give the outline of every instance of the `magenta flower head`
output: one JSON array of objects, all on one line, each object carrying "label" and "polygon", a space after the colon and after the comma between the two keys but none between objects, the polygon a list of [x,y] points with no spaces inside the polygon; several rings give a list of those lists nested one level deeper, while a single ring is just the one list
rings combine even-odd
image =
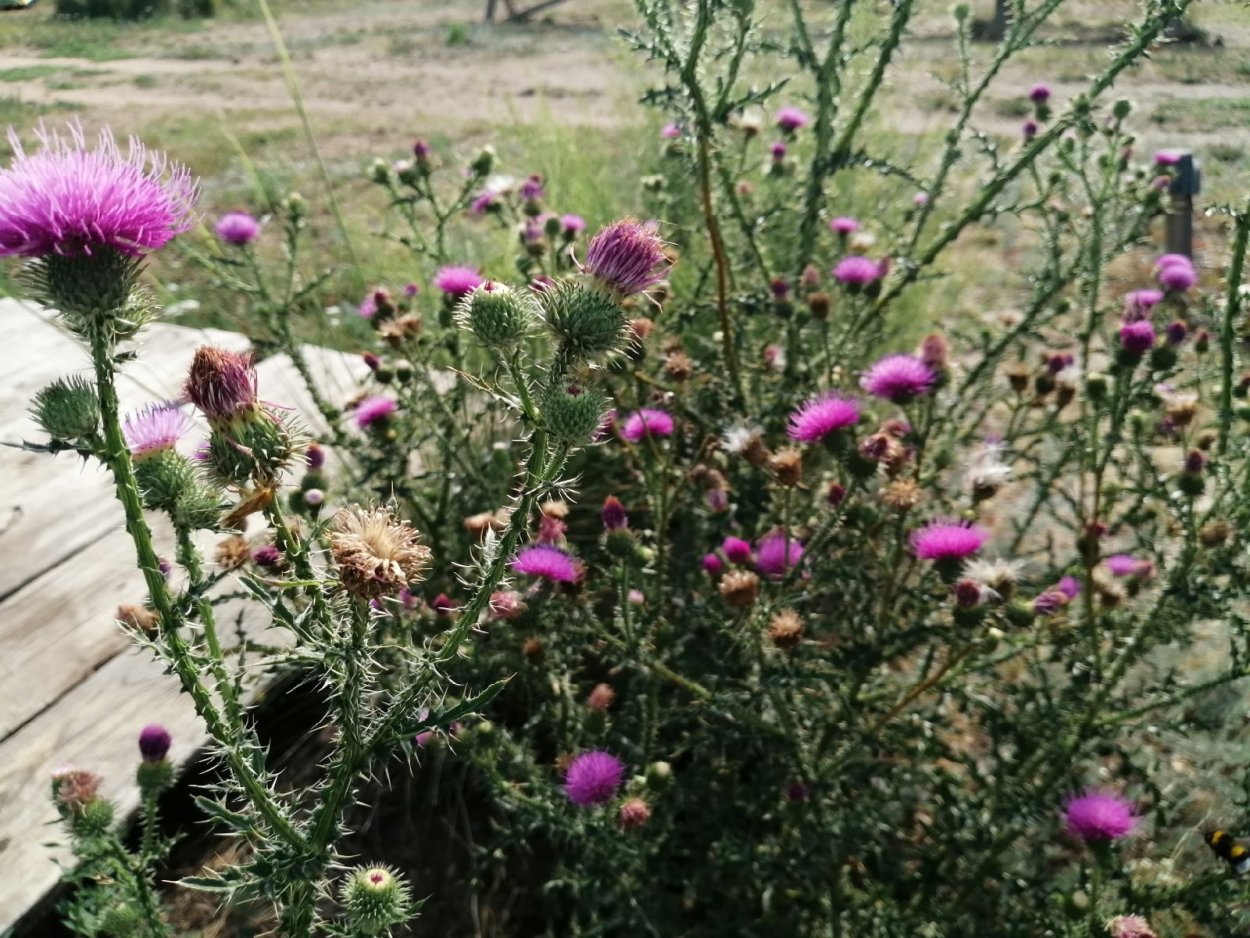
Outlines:
[{"label": "magenta flower head", "polygon": [[1021,135],[1025,141],[1029,141],[1035,138],[1039,130],[1039,126],[1036,120],[1026,119],[1021,126]]},{"label": "magenta flower head", "polygon": [[881,279],[884,274],[882,266],[878,263],[858,255],[851,255],[840,260],[831,273],[837,281],[845,286],[862,288]]},{"label": "magenta flower head", "polygon": [[703,556],[701,564],[704,571],[714,576],[720,575],[724,568],[724,564],[720,557],[714,553],[708,553]]},{"label": "magenta flower head", "polygon": [[609,496],[605,498],[601,514],[601,520],[606,531],[618,531],[628,528],[628,515],[621,501],[614,496]]},{"label": "magenta flower head", "polygon": [[251,352],[240,353],[211,346],[202,346],[195,351],[184,390],[185,396],[203,412],[210,422],[223,422],[256,408],[258,404],[257,377]]},{"label": "magenta flower head", "polygon": [[133,458],[137,460],[161,452],[173,449],[181,438],[193,428],[193,422],[173,401],[149,405],[137,413],[127,416],[123,423],[123,435]]},{"label": "magenta flower head", "polygon": [[560,217],[561,229],[566,236],[571,237],[586,229],[586,222],[581,216],[574,214],[566,214]]},{"label": "magenta flower head", "polygon": [[1064,825],[1069,834],[1086,842],[1106,842],[1126,837],[1134,831],[1140,819],[1134,812],[1132,803],[1120,796],[1087,790],[1079,796],[1070,797],[1064,804]]},{"label": "magenta flower head", "polygon": [[629,415],[620,425],[620,434],[627,441],[637,443],[645,437],[668,437],[674,432],[674,421],[667,412],[654,408],[644,408]]},{"label": "magenta flower head", "polygon": [[1121,346],[1127,352],[1133,355],[1141,355],[1153,348],[1156,338],[1155,331],[1150,321],[1145,319],[1141,319],[1123,324],[1119,333]]},{"label": "magenta flower head", "polygon": [[781,531],[775,531],[762,538],[758,543],[756,549],[756,566],[759,572],[771,578],[779,578],[800,563],[804,554],[804,547],[798,539]]},{"label": "magenta flower head", "polygon": [[661,281],[671,265],[654,225],[640,222],[632,217],[616,221],[601,230],[590,240],[585,262],[582,266],[583,271],[603,287],[620,296],[634,295]]},{"label": "magenta flower head", "polygon": [[808,125],[810,118],[806,113],[796,107],[788,106],[780,109],[776,115],[776,125],[783,133],[792,133]]},{"label": "magenta flower head", "polygon": [[186,167],[168,163],[163,155],[148,151],[132,136],[124,155],[109,130],[101,130],[95,150],[89,150],[80,124],[70,124],[68,140],[42,127],[35,133],[42,147],[36,154],[26,154],[13,128],[9,132],[9,142],[14,154],[10,167],[0,172],[0,256],[40,257],[89,255],[104,247],[136,258],[160,248],[192,226],[191,209],[199,192]]},{"label": "magenta flower head", "polygon": [[832,231],[840,235],[848,235],[856,231],[860,228],[860,223],[855,218],[844,216],[839,216],[834,218],[829,222],[829,226]]},{"label": "magenta flower head", "polygon": [[545,192],[542,177],[539,175],[535,174],[528,177],[518,188],[518,194],[520,198],[526,201],[535,201],[542,198]]},{"label": "magenta flower head", "polygon": [[144,727],[139,734],[138,743],[142,759],[148,762],[159,762],[166,758],[172,743],[172,737],[169,731],[164,726],[157,724],[151,724]]},{"label": "magenta flower head", "polygon": [[861,387],[871,395],[898,403],[904,403],[925,394],[932,389],[937,377],[933,370],[916,356],[905,354],[893,354],[883,358],[871,366],[861,379]]},{"label": "magenta flower head", "polygon": [[445,266],[438,271],[434,279],[435,286],[449,297],[460,298],[470,293],[485,282],[477,270],[464,266]]},{"label": "magenta flower head", "polygon": [[1149,314],[1151,310],[1163,300],[1164,295],[1161,291],[1153,289],[1141,289],[1130,292],[1126,295],[1124,317],[1129,320],[1143,318]]},{"label": "magenta flower head", "polygon": [[841,430],[848,428],[858,422],[860,414],[857,402],[836,392],[829,392],[810,400],[793,413],[789,419],[788,435],[792,439],[802,442],[818,442]]},{"label": "magenta flower head", "polygon": [[1159,167],[1169,167],[1177,165],[1180,161],[1182,155],[1179,151],[1171,150],[1160,150],[1155,153],[1153,159],[1154,164]]},{"label": "magenta flower head", "polygon": [[[1183,261],[1174,261],[1164,264],[1161,257],[1157,277],[1158,281],[1163,288],[1169,292],[1182,293],[1187,291],[1197,284],[1197,273],[1191,262],[1187,258]],[[1179,257],[1179,255],[1165,255],[1165,257]]]},{"label": "magenta flower head", "polygon": [[496,210],[499,208],[499,201],[496,193],[489,191],[484,191],[474,198],[470,204],[470,213],[477,215],[483,215]]},{"label": "magenta flower head", "polygon": [[1051,95],[1051,89],[1045,84],[1038,83],[1032,86],[1029,92],[1029,97],[1030,101],[1036,104],[1042,104],[1047,103]]},{"label": "magenta flower head", "polygon": [[388,397],[378,395],[365,398],[355,407],[354,418],[359,428],[366,429],[378,424],[383,424],[397,411],[398,406],[396,401]]},{"label": "magenta flower head", "polygon": [[1056,589],[1064,594],[1070,599],[1074,599],[1081,591],[1081,584],[1075,577],[1069,576],[1064,576],[1057,582]]},{"label": "magenta flower head", "polygon": [[246,212],[232,212],[221,217],[215,227],[215,232],[218,239],[225,243],[236,246],[245,246],[252,243],[259,236],[260,224],[252,215]]},{"label": "magenta flower head", "polygon": [[675,122],[671,122],[661,127],[660,136],[665,139],[679,139],[682,135],[682,130],[679,124]]},{"label": "magenta flower head", "polygon": [[974,524],[950,519],[935,519],[911,534],[912,549],[920,559],[936,561],[949,561],[962,560],[978,552],[989,538],[988,530]]},{"label": "magenta flower head", "polygon": [[537,544],[521,549],[511,563],[511,569],[520,574],[538,577],[553,582],[575,583],[582,577],[583,569],[579,561],[559,548],[545,544]]},{"label": "magenta flower head", "polygon": [[751,546],[747,541],[733,536],[727,536],[722,543],[722,550],[725,556],[731,563],[742,564],[749,562],[752,553]]},{"label": "magenta flower head", "polygon": [[570,801],[579,806],[589,806],[606,803],[614,797],[621,784],[625,769],[624,764],[614,756],[604,751],[595,750],[580,754],[570,763],[565,776],[565,791]]}]

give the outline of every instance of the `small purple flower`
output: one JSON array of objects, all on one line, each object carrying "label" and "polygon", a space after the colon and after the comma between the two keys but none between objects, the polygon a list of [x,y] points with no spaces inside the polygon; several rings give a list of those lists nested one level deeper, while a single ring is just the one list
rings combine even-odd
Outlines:
[{"label": "small purple flower", "polygon": [[829,392],[808,401],[789,417],[788,435],[792,439],[803,442],[817,442],[858,422],[860,416],[858,402],[835,392]]},{"label": "small purple flower", "polygon": [[511,569],[520,574],[538,577],[554,582],[572,583],[580,579],[583,571],[582,566],[575,558],[556,547],[546,544],[530,545],[520,551],[510,564]]},{"label": "small purple flower", "polygon": [[418,159],[428,158],[431,152],[431,147],[424,139],[418,139],[413,142],[412,150],[414,157]]},{"label": "small purple flower", "polygon": [[796,107],[788,106],[780,109],[776,115],[776,125],[783,133],[792,133],[808,125],[810,118],[806,113]]},{"label": "small purple flower", "polygon": [[1119,332],[1121,346],[1128,352],[1135,355],[1140,355],[1150,350],[1155,342],[1156,336],[1153,326],[1149,320],[1143,319],[1123,324]]},{"label": "small purple flower", "polygon": [[1075,577],[1069,576],[1063,576],[1055,587],[1070,599],[1074,598],[1081,593],[1081,584]]},{"label": "small purple flower", "polygon": [[1168,324],[1165,328],[1165,337],[1169,345],[1175,346],[1180,345],[1184,341],[1188,334],[1188,326],[1182,321],[1177,320]]},{"label": "small purple flower", "polygon": [[481,193],[471,201],[469,210],[472,214],[479,215],[483,215],[498,208],[499,202],[496,193],[488,190]]},{"label": "small purple flower", "polygon": [[1125,319],[1139,319],[1145,317],[1159,303],[1163,300],[1164,295],[1161,291],[1153,289],[1140,289],[1128,293],[1125,298]]},{"label": "small purple flower", "polygon": [[1113,576],[1120,577],[1134,576],[1139,573],[1144,563],[1149,567],[1149,562],[1143,562],[1127,554],[1116,554],[1106,558],[1105,563],[1107,569]]},{"label": "small purple flower", "polygon": [[661,127],[660,136],[665,139],[679,139],[682,135],[682,130],[679,124],[671,122]]},{"label": "small purple flower", "polygon": [[565,235],[570,237],[582,231],[586,228],[586,222],[581,216],[574,214],[566,214],[560,217],[561,228]]},{"label": "small purple flower", "polygon": [[355,407],[354,418],[358,427],[365,429],[384,422],[397,411],[398,406],[396,401],[388,397],[378,395],[365,398]]},{"label": "small purple flower", "polygon": [[1159,150],[1154,154],[1153,161],[1157,167],[1171,167],[1177,165],[1180,161],[1182,155],[1180,151],[1170,150]]},{"label": "small purple flower", "polygon": [[281,567],[284,559],[281,551],[275,543],[268,543],[256,548],[251,555],[252,562],[265,570],[275,570]]},{"label": "small purple flower", "polygon": [[1051,95],[1051,90],[1046,84],[1038,83],[1031,87],[1029,93],[1029,100],[1035,104],[1043,104],[1047,103]]},{"label": "small purple flower", "polygon": [[620,434],[627,441],[637,443],[645,437],[668,437],[674,432],[674,421],[667,412],[654,408],[644,408],[629,415],[620,425]]},{"label": "small purple flower", "polygon": [[536,201],[542,198],[545,192],[542,177],[536,174],[532,174],[518,187],[518,194],[522,200],[529,201]]},{"label": "small purple flower", "polygon": [[839,216],[834,218],[829,222],[829,226],[832,231],[840,235],[848,235],[860,229],[860,223],[854,218],[846,216]]},{"label": "small purple flower", "polygon": [[718,575],[724,570],[724,564],[720,557],[714,553],[708,553],[702,558],[701,565],[704,571],[714,576]]},{"label": "small purple flower", "polygon": [[382,299],[385,303],[389,303],[389,294],[383,287],[375,287],[370,289],[357,308],[358,315],[366,319],[370,319],[375,316],[379,308],[379,299]]},{"label": "small purple flower", "polygon": [[729,504],[729,498],[728,494],[724,489],[718,488],[714,488],[706,491],[704,496],[706,504],[711,511],[718,513],[728,510]]},{"label": "small purple flower", "polygon": [[1101,793],[1087,790],[1080,795],[1069,798],[1064,805],[1064,823],[1068,834],[1087,842],[1103,842],[1121,839],[1134,831],[1139,821],[1131,802],[1118,795]]},{"label": "small purple flower", "polygon": [[834,278],[843,285],[854,287],[862,287],[874,283],[882,278],[885,272],[880,264],[860,255],[851,255],[840,260],[832,272]]},{"label": "small purple flower", "polygon": [[109,129],[101,130],[95,150],[88,150],[83,128],[77,122],[70,124],[68,140],[41,127],[35,132],[42,149],[31,155],[25,153],[14,129],[9,129],[9,143],[14,155],[9,169],[0,171],[0,257],[82,256],[106,247],[131,256],[141,256],[160,248],[192,226],[192,206],[199,192],[186,167],[168,163],[164,155],[149,152],[133,136],[124,155]]},{"label": "small purple flower", "polygon": [[623,296],[637,294],[663,279],[670,265],[654,224],[645,224],[631,217],[616,221],[601,230],[590,240],[583,269],[589,276],[608,289]]},{"label": "small purple flower", "polygon": [[775,162],[780,162],[784,160],[787,154],[787,147],[785,143],[781,141],[777,141],[770,145],[770,155]]},{"label": "small purple flower", "polygon": [[485,282],[477,270],[464,266],[444,266],[438,272],[434,280],[435,286],[445,294],[454,297],[462,297],[468,294]]},{"label": "small purple flower", "polygon": [[729,536],[724,539],[721,549],[725,556],[731,563],[742,564],[749,562],[752,551],[749,542],[733,536]]},{"label": "small purple flower", "polygon": [[138,744],[142,759],[147,762],[160,762],[166,758],[172,743],[172,737],[168,729],[158,724],[151,724],[142,728],[138,740]]},{"label": "small purple flower", "polygon": [[233,212],[222,216],[215,226],[215,233],[219,240],[235,246],[245,246],[253,242],[258,236],[260,229],[260,224],[252,215],[246,212]]},{"label": "small purple flower", "polygon": [[1032,608],[1035,615],[1043,617],[1053,616],[1064,609],[1070,601],[1070,597],[1056,587],[1045,591],[1033,599]]},{"label": "small purple flower", "polygon": [[1158,281],[1163,288],[1169,292],[1182,293],[1187,291],[1197,284],[1197,273],[1191,263],[1173,262],[1159,268],[1157,276]]},{"label": "small purple flower", "polygon": [[605,500],[601,512],[601,520],[605,531],[618,531],[628,528],[628,516],[624,506],[619,499],[614,496],[608,496]]},{"label": "small purple flower", "polygon": [[1029,119],[1024,121],[1021,127],[1021,132],[1022,136],[1025,141],[1031,141],[1036,137],[1039,130],[1039,125],[1035,120]]},{"label": "small purple flower", "polygon": [[989,538],[988,530],[969,522],[946,519],[935,519],[911,534],[911,544],[916,556],[924,560],[945,561],[964,559],[978,552]]},{"label": "small purple flower", "polygon": [[907,402],[930,391],[937,378],[932,369],[916,356],[905,354],[893,354],[883,358],[870,367],[861,378],[861,387],[871,395],[898,403]]},{"label": "small purple flower", "polygon": [[133,458],[138,459],[160,452],[173,449],[182,437],[192,429],[193,425],[190,417],[182,411],[176,403],[166,402],[149,405],[138,413],[127,416],[123,423],[123,435]]},{"label": "small purple flower", "polygon": [[762,538],[756,546],[756,566],[759,572],[771,578],[779,578],[800,563],[804,554],[804,547],[798,539],[782,531],[775,531]]},{"label": "small purple flower", "polygon": [[570,801],[580,806],[589,806],[611,801],[622,783],[625,767],[621,761],[607,752],[595,750],[580,754],[569,764],[565,777],[565,790]]},{"label": "small purple flower", "polygon": [[913,205],[918,208],[921,208],[925,206],[929,203],[929,197],[927,193],[922,191],[919,191],[914,194],[912,198]]}]

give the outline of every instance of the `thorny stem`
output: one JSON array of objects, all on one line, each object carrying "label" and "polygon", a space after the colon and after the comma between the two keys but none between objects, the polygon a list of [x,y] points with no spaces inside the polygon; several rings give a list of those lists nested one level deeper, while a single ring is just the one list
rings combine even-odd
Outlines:
[{"label": "thorny stem", "polygon": [[1228,441],[1233,415],[1232,397],[1235,344],[1235,329],[1243,296],[1241,283],[1250,237],[1250,199],[1242,211],[1236,216],[1234,241],[1227,281],[1228,286],[1221,329],[1221,374],[1219,424],[1219,453],[1222,457],[1227,453]]}]

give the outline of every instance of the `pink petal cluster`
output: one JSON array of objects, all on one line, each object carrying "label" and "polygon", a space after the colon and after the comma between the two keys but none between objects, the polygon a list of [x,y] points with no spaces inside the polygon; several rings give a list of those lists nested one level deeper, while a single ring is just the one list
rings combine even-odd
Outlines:
[{"label": "pink petal cluster", "polygon": [[860,224],[855,218],[844,216],[839,216],[834,218],[829,222],[829,226],[832,231],[838,234],[846,235],[854,232],[860,228]]},{"label": "pink petal cluster", "polygon": [[397,402],[389,397],[379,395],[365,398],[355,407],[354,418],[358,427],[365,429],[385,420],[395,413],[398,408]]},{"label": "pink petal cluster", "polygon": [[578,581],[582,574],[582,567],[579,561],[559,548],[545,544],[537,544],[521,549],[510,564],[512,570],[523,575],[534,576],[554,582],[565,582],[570,583]]},{"label": "pink petal cluster", "polygon": [[1116,840],[1127,836],[1135,830],[1140,819],[1135,813],[1132,803],[1119,795],[1102,793],[1094,791],[1087,791],[1080,795],[1069,798],[1064,804],[1064,820],[1065,828],[1069,834],[1086,842]]},{"label": "pink petal cluster", "polygon": [[466,295],[485,282],[481,275],[474,268],[452,265],[441,268],[437,273],[434,279],[435,286],[444,293],[450,296],[459,297]]},{"label": "pink petal cluster", "polygon": [[871,395],[898,403],[903,403],[929,392],[936,380],[936,373],[917,356],[905,354],[893,354],[883,358],[871,366],[861,379],[861,387]]},{"label": "pink petal cluster", "polygon": [[964,559],[978,552],[988,539],[989,531],[972,523],[946,519],[935,519],[911,534],[911,544],[916,556],[922,559],[938,561]]},{"label": "pink petal cluster", "polygon": [[803,405],[790,416],[788,431],[789,438],[803,442],[817,442],[838,431],[848,428],[858,422],[860,415],[858,402],[835,392],[829,392],[812,399]]},{"label": "pink petal cluster", "polygon": [[756,549],[756,566],[759,572],[771,578],[781,577],[800,563],[804,554],[804,547],[798,539],[781,531],[776,531],[765,536],[758,543]]},{"label": "pink petal cluster", "polygon": [[832,272],[835,279],[844,285],[862,287],[880,280],[884,275],[883,265],[860,255],[851,255],[839,261]]},{"label": "pink petal cluster", "polygon": [[135,414],[128,415],[123,422],[123,436],[133,457],[137,459],[161,451],[173,449],[180,439],[192,429],[193,424],[189,416],[182,411],[176,403],[167,403],[152,404]]},{"label": "pink petal cluster", "polygon": [[221,217],[215,227],[215,234],[222,242],[236,246],[245,246],[251,243],[259,236],[260,224],[252,215],[246,212],[232,212]]},{"label": "pink petal cluster", "polygon": [[572,760],[566,772],[564,787],[569,800],[580,806],[590,806],[611,801],[622,783],[625,767],[621,760],[604,751],[594,750],[579,755]]},{"label": "pink petal cluster", "polygon": [[792,106],[787,106],[780,108],[776,115],[776,124],[783,132],[791,133],[808,125],[810,118],[804,111]]},{"label": "pink petal cluster", "polygon": [[620,434],[625,440],[637,443],[647,436],[656,437],[670,436],[674,429],[674,421],[667,412],[654,408],[645,408],[629,414],[620,425]]},{"label": "pink petal cluster", "polygon": [[138,257],[160,248],[192,225],[191,208],[198,195],[197,187],[186,167],[168,163],[164,155],[147,151],[136,138],[131,138],[126,153],[121,152],[110,130],[101,130],[95,150],[88,150],[83,128],[78,123],[70,124],[68,140],[42,127],[36,133],[42,148],[34,154],[25,153],[14,129],[9,131],[9,143],[15,155],[9,168],[0,172],[0,256],[42,257],[51,255],[80,256],[105,248]]},{"label": "pink petal cluster", "polygon": [[609,289],[623,296],[629,296],[639,293],[663,279],[670,265],[654,224],[640,222],[632,217],[616,221],[601,230],[590,240],[583,269],[588,275]]},{"label": "pink petal cluster", "polygon": [[1156,261],[1157,278],[1159,283],[1166,291],[1180,293],[1188,291],[1197,284],[1197,273],[1191,259],[1182,254],[1165,254]]}]

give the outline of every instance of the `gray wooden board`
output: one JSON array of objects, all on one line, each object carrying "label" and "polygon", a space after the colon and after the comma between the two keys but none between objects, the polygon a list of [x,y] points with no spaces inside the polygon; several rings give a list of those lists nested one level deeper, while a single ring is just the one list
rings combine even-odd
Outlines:
[{"label": "gray wooden board", "polygon": [[[0,446],[0,476],[7,482],[0,507],[0,657],[0,933],[46,896],[59,879],[55,860],[67,860],[68,852],[46,846],[61,836],[49,798],[50,773],[69,763],[105,777],[103,790],[123,815],[137,807],[138,793],[133,781],[139,728],[154,720],[168,725],[176,738],[172,756],[179,768],[207,741],[188,698],[181,694],[176,681],[147,652],[130,648],[114,621],[118,604],[141,601],[144,589],[106,473],[68,453],[54,457]],[[0,389],[0,441],[38,440],[38,431],[26,412],[33,393],[59,375],[88,371],[84,351],[45,311],[0,299],[0,339],[14,363]],[[246,349],[247,339],[234,334],[155,324],[146,332],[138,360],[127,365],[118,386],[124,408],[134,409],[150,401],[177,398],[194,348],[205,342]],[[261,397],[293,407],[314,433],[324,427],[291,363],[280,355],[259,365]],[[339,407],[364,367],[356,357],[311,347],[305,352],[331,403]],[[255,635],[266,623],[244,621],[244,630],[270,644],[285,638],[271,633]],[[154,518],[160,551],[171,553],[169,532]],[[234,612],[227,608],[219,616],[225,641],[233,632]],[[213,536],[199,539],[211,558]]]}]

